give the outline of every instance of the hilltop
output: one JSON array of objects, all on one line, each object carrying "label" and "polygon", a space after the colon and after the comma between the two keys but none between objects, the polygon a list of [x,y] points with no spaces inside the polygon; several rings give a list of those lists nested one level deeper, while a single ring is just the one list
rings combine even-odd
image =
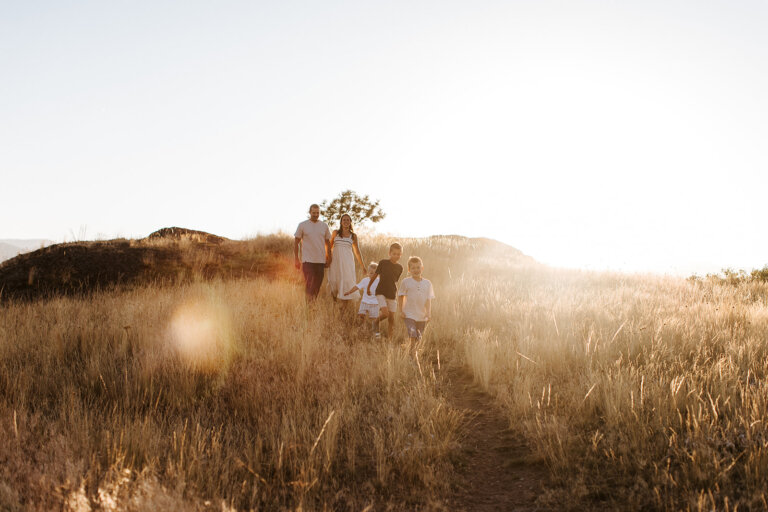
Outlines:
[{"label": "hilltop", "polygon": [[[299,278],[293,267],[293,238],[285,235],[269,235],[243,241],[233,240],[206,232],[176,227],[159,229],[142,239],[117,239],[101,241],[81,241],[51,245],[32,252],[21,254],[0,264],[0,299],[34,299],[50,296],[79,294],[119,286],[129,286],[150,283],[176,283],[200,279],[255,277],[259,275]],[[532,264],[534,260],[513,247],[491,239],[469,238],[457,235],[440,235],[421,239],[401,239],[404,243],[412,245],[427,244],[444,248],[446,253],[454,251],[502,256],[511,261]],[[437,265],[450,272],[450,261],[434,261],[431,272],[442,271]]]},{"label": "hilltop", "polygon": [[289,268],[292,262],[286,256],[287,243],[275,237],[264,237],[254,241],[236,241],[199,231],[173,227],[159,230],[142,239],[117,239],[101,241],[81,241],[51,245],[32,252],[21,254],[0,264],[0,298],[32,299],[49,296],[75,294],[113,287],[155,282],[160,283],[173,283],[199,279],[246,277],[265,274],[275,275]]}]

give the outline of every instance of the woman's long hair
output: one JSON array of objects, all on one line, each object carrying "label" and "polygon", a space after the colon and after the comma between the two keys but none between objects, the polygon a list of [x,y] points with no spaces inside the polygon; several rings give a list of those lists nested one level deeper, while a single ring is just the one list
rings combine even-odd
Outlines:
[{"label": "woman's long hair", "polygon": [[350,224],[349,229],[350,237],[354,238],[355,234],[353,230],[353,226],[352,219],[350,215],[346,213],[345,213],[341,215],[339,227],[337,231],[337,236],[343,237],[343,228],[342,223],[343,219],[346,215],[350,220]]}]

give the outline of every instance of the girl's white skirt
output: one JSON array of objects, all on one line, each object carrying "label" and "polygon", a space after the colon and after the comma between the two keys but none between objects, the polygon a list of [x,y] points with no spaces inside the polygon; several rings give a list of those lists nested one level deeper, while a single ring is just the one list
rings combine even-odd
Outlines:
[{"label": "girl's white skirt", "polygon": [[378,318],[379,314],[379,304],[368,304],[361,301],[360,306],[358,312],[359,315],[366,315],[370,318]]}]

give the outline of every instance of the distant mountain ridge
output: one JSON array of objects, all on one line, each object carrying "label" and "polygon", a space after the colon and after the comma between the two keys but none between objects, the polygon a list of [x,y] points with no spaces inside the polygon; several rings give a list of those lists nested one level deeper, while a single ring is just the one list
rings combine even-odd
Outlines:
[{"label": "distant mountain ridge", "polygon": [[20,254],[30,252],[50,245],[54,242],[44,239],[2,239],[0,242],[0,262],[10,259]]}]

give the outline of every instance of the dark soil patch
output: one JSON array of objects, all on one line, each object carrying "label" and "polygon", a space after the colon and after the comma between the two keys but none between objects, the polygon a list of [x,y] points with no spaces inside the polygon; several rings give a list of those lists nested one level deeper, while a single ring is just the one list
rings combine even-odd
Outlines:
[{"label": "dark soil patch", "polygon": [[451,376],[449,399],[454,407],[467,412],[468,418],[463,453],[457,465],[459,483],[449,500],[450,510],[483,511],[531,511],[548,509],[537,506],[536,502],[549,475],[547,468],[541,461],[537,461],[521,436],[510,430],[507,418],[494,402],[492,397],[480,389],[473,381],[471,376],[465,371],[455,371]]}]

